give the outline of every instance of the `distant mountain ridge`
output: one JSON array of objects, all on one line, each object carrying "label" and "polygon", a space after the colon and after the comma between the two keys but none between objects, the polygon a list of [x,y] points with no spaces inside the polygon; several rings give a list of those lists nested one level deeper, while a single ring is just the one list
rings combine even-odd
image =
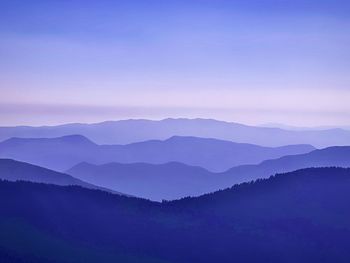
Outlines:
[{"label": "distant mountain ridge", "polygon": [[102,164],[110,162],[129,163],[141,162],[153,164],[160,164],[170,162],[181,162],[188,165],[195,166],[200,166],[214,172],[222,172],[234,166],[246,164],[256,164],[268,159],[275,159],[283,156],[310,152],[316,148],[310,145],[292,145],[280,147],[264,147],[256,145],[239,143],[214,139],[174,136],[163,141],[158,140],[154,140],[124,145],[97,145],[85,137],[80,135],[71,135],[57,138],[12,138],[0,143],[0,157],[5,158],[10,158],[31,163],[44,167],[60,171],[64,171],[76,164],[83,162],[88,162],[94,164]]},{"label": "distant mountain ridge", "polygon": [[325,149],[313,151],[305,154],[285,156],[278,159],[270,160],[265,161],[257,165],[252,165],[238,166],[221,173],[212,173],[202,168],[190,166],[182,164],[165,164],[161,165],[143,164],[123,164],[113,163],[102,165],[94,165],[85,163],[79,164],[65,172],[75,177],[100,186],[109,187],[115,190],[129,194],[158,201],[163,199],[170,200],[182,198],[188,196],[197,196],[233,186],[233,185],[254,180],[261,178],[266,178],[277,173],[291,172],[295,170],[313,167],[350,167],[350,147],[342,146],[344,147],[330,147]]},{"label": "distant mountain ridge", "polygon": [[156,139],[159,140],[164,140],[175,135],[182,136],[191,136],[207,138],[213,138],[243,143],[248,143],[271,147],[295,144],[310,144],[318,148],[349,145],[350,139],[350,131],[339,129],[296,131],[285,130],[277,128],[258,127],[229,122],[220,121],[209,119],[169,119],[159,120],[161,121],[145,120],[130,120],[110,121],[93,124],[70,124],[54,126],[31,127],[27,126],[9,127],[0,127],[0,140],[4,140],[14,137],[24,137],[28,138],[39,137],[58,137],[73,134],[80,134],[99,144],[125,144]]}]

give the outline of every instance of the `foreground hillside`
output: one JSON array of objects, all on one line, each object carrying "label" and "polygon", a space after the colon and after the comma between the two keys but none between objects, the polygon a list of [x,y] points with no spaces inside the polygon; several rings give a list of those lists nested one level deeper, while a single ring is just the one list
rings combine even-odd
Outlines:
[{"label": "foreground hillside", "polygon": [[311,168],[277,176],[251,183],[247,183],[222,191],[195,198],[188,198],[173,202],[155,203],[144,200],[110,194],[102,191],[90,190],[74,186],[66,187],[24,182],[0,182],[0,262],[176,262],[180,263],[203,262],[349,262],[350,255],[350,169],[334,168]]}]

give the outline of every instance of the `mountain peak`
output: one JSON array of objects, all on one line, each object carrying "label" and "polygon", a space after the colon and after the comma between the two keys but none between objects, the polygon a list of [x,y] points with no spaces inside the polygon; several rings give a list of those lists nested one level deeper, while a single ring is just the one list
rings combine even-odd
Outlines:
[{"label": "mountain peak", "polygon": [[86,137],[82,135],[75,134],[73,135],[69,135],[56,138],[53,138],[59,140],[66,142],[75,143],[96,144]]}]

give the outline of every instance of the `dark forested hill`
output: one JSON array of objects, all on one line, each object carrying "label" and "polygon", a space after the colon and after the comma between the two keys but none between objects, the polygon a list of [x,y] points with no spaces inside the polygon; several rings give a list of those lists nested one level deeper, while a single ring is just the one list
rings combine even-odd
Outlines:
[{"label": "dark forested hill", "polygon": [[259,262],[349,262],[350,255],[350,169],[334,168],[312,168],[279,175],[252,183],[247,183],[228,189],[196,198],[188,198],[174,202],[155,203],[140,199],[120,196],[100,191],[84,189],[77,186],[59,186],[22,182],[0,182],[0,262],[10,258],[12,262],[165,262],[173,263]]}]

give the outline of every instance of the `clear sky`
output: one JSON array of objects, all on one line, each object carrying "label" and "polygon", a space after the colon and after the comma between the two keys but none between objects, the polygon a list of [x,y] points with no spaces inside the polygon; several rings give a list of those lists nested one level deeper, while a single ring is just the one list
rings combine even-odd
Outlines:
[{"label": "clear sky", "polygon": [[92,122],[115,119],[134,118],[159,119],[169,117],[193,117],[213,118],[252,124],[258,124],[270,122],[304,126],[331,125],[350,125],[350,2],[338,0],[160,0],[69,1],[0,0],[0,125],[31,124],[35,125],[71,122]]}]

